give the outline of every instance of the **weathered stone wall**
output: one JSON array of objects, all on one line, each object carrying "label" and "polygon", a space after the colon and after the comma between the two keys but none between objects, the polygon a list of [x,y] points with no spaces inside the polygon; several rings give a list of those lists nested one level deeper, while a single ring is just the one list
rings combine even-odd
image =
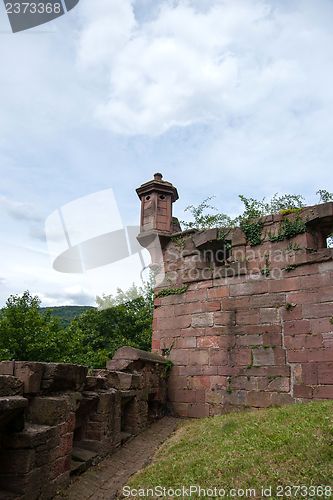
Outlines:
[{"label": "weathered stone wall", "polygon": [[33,500],[52,498],[57,491],[68,484],[71,473],[84,470],[90,463],[111,452],[129,437],[138,433],[165,413],[166,391],[166,373],[165,360],[160,356],[130,348],[123,348],[118,351],[105,370],[93,370],[90,374],[85,366],[12,361],[0,363],[0,498]]},{"label": "weathered stone wall", "polygon": [[[203,417],[245,407],[257,408],[312,399],[333,398],[333,250],[326,245],[326,238],[333,229],[333,202],[303,209],[301,212],[274,215],[263,219],[262,244],[251,246],[240,229],[231,230],[223,239],[217,229],[201,232],[191,231],[163,236],[164,281],[156,291],[153,336],[153,350],[159,353],[170,353],[170,358],[174,364],[169,381],[169,398],[177,415],[188,417]],[[287,219],[292,225],[298,218],[306,223],[306,231],[283,238],[280,233]]]}]

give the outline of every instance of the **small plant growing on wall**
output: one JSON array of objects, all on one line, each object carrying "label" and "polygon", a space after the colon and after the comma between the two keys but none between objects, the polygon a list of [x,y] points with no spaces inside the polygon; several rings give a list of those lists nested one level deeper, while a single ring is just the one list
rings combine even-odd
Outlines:
[{"label": "small plant growing on wall", "polygon": [[222,227],[226,227],[231,228],[234,223],[233,219],[227,215],[222,213],[218,213],[217,209],[209,203],[215,196],[212,196],[207,198],[197,206],[190,205],[185,208],[185,212],[189,212],[194,220],[190,221],[180,221],[185,230],[191,229],[204,230],[212,228]]},{"label": "small plant growing on wall", "polygon": [[[305,204],[304,196],[293,194],[287,194],[280,196],[276,194],[269,200],[263,199],[259,200],[241,195],[239,197],[244,206],[243,212],[234,218],[224,213],[219,213],[217,209],[208,202],[214,197],[208,197],[197,206],[193,205],[188,206],[184,211],[190,213],[192,217],[192,221],[181,221],[182,226],[186,230],[190,229],[203,230],[214,228],[218,228],[219,239],[225,240],[229,232],[236,227],[240,227],[246,236],[248,243],[252,246],[259,245],[262,241],[263,217],[274,214],[280,214],[285,216],[282,221],[279,230],[277,234],[271,234],[268,237],[271,242],[294,238],[293,237],[306,231],[306,223],[301,216],[301,211]],[[325,203],[329,201],[333,201],[333,194],[326,190],[322,189],[316,192],[320,197],[320,203]],[[329,236],[328,241],[328,246],[333,246],[333,236]],[[286,216],[294,214],[294,217],[290,218]],[[296,250],[296,248],[290,248],[290,250]]]},{"label": "small plant growing on wall", "polygon": [[321,189],[317,191],[316,194],[319,195],[319,203],[325,203],[333,201],[333,193],[329,192],[328,191],[324,189]]}]

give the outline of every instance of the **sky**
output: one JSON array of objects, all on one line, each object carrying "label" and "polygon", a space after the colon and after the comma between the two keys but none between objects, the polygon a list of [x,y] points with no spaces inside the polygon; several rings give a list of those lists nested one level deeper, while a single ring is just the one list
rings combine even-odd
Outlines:
[{"label": "sky", "polygon": [[[80,0],[78,6],[64,16],[37,28],[13,35],[1,1],[0,13],[0,307],[10,295],[28,290],[41,298],[43,305],[94,305],[96,295],[114,293],[117,287],[128,288],[133,281],[140,283],[140,260],[137,254],[117,263],[78,273],[62,272],[53,268],[54,259],[64,250],[68,236],[82,242],[96,235],[139,223],[139,200],[134,190],[158,171],[178,188],[180,198],[174,206],[174,214],[183,220],[186,205],[199,203],[206,197],[215,195],[214,203],[219,210],[234,215],[240,210],[239,194],[260,198],[279,193],[303,194],[309,203],[317,202],[316,191],[323,188],[333,192],[333,29],[333,0],[148,0]],[[66,214],[59,224],[59,214]]]}]

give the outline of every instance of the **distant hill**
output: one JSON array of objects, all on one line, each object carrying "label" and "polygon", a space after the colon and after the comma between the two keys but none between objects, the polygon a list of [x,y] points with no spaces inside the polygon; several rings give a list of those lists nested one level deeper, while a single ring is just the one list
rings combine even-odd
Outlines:
[{"label": "distant hill", "polygon": [[59,306],[57,307],[44,307],[40,309],[42,313],[43,312],[50,311],[52,315],[60,319],[62,326],[66,327],[70,324],[72,320],[79,316],[88,310],[96,308],[89,306]]}]

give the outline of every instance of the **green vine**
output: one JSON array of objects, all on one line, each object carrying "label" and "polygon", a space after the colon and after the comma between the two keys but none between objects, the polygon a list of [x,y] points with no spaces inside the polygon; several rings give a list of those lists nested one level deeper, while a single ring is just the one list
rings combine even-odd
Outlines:
[{"label": "green vine", "polygon": [[176,288],[166,288],[161,290],[157,293],[156,297],[164,297],[172,295],[180,295],[184,293],[188,290],[188,285],[184,285],[184,286]]},{"label": "green vine", "polygon": [[252,246],[260,245],[262,241],[262,232],[264,224],[260,221],[253,222],[251,219],[249,219],[241,221],[240,226],[241,230],[243,231],[245,235],[247,240],[250,244]]},{"label": "green vine", "polygon": [[262,270],[261,268],[261,274],[266,277],[269,277],[270,275],[271,270],[270,267],[270,263],[269,256],[267,255],[265,255],[265,266]]},{"label": "green vine", "polygon": [[172,236],[171,239],[171,240],[175,245],[175,246],[181,250],[183,250],[186,242],[184,237],[180,235],[176,236]]},{"label": "green vine", "polygon": [[162,373],[162,375],[164,379],[167,379],[173,366],[173,362],[169,359],[167,359],[164,365],[163,375]]},{"label": "green vine", "polygon": [[287,245],[286,252],[290,253],[295,252],[302,250],[302,248],[299,244],[291,242]]},{"label": "green vine", "polygon": [[273,242],[282,241],[286,239],[290,239],[299,234],[306,233],[306,224],[299,214],[297,217],[293,219],[285,218],[281,221],[278,233],[274,235],[272,234],[269,235],[269,240]]},{"label": "green vine", "polygon": [[290,272],[296,269],[297,266],[292,264],[289,265],[284,268],[284,269],[286,272]]},{"label": "green vine", "polygon": [[279,210],[279,213],[282,215],[287,215],[291,214],[298,213],[301,211],[301,208],[286,208],[288,209],[283,209]]}]

